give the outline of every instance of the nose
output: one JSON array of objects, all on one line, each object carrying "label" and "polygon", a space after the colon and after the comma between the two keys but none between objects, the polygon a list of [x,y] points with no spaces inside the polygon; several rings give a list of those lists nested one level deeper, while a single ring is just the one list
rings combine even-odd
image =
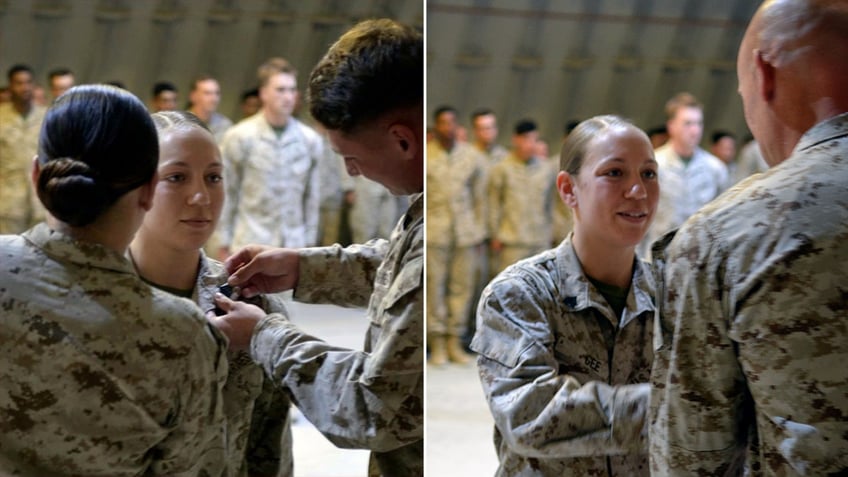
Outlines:
[{"label": "nose", "polygon": [[625,197],[633,199],[643,199],[647,197],[647,191],[643,182],[641,179],[637,179],[635,182],[630,185],[626,192]]},{"label": "nose", "polygon": [[193,189],[189,198],[189,205],[208,205],[210,202],[210,196],[207,187],[203,184],[197,184]]}]

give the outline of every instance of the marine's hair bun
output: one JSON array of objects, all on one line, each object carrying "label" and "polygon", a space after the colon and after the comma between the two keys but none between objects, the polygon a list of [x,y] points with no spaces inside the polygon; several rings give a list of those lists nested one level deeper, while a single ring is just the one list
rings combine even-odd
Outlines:
[{"label": "marine's hair bun", "polygon": [[86,163],[72,158],[56,158],[42,163],[37,188],[39,198],[52,215],[71,226],[82,226],[90,224],[107,208],[114,202],[110,188],[101,184],[97,179],[96,174]]}]

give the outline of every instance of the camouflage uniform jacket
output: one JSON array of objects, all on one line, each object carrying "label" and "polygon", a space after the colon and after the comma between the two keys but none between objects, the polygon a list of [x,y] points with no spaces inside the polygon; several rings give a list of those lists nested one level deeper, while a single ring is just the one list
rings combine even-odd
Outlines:
[{"label": "camouflage uniform jacket", "polygon": [[238,123],[227,131],[221,144],[225,175],[226,198],[218,230],[217,243],[236,249],[251,243],[298,248],[317,244],[320,197],[319,192],[319,166],[323,145],[321,138],[315,131],[292,117],[279,139],[261,112]]},{"label": "camouflage uniform jacket", "polygon": [[[266,378],[261,367],[254,363],[247,352],[228,351],[229,370],[224,390],[224,410],[227,420],[227,437],[231,460],[231,475],[236,477],[255,476],[278,476],[289,477],[293,475],[292,442],[289,414],[290,402],[283,390],[276,387],[272,381]],[[220,285],[226,282],[227,272],[221,263],[202,255],[198,278],[192,299],[205,311],[215,309],[214,295]],[[257,299],[251,301],[269,313],[288,313],[280,295],[262,295]]]},{"label": "camouflage uniform jacket", "polygon": [[555,171],[544,159],[532,158],[526,163],[511,154],[490,168],[487,187],[488,229],[490,237],[501,241],[505,245],[538,247],[545,248],[550,247],[552,232],[553,203],[552,199],[555,186]]},{"label": "camouflage uniform jacket", "polygon": [[686,164],[674,150],[672,144],[668,143],[655,151],[659,174],[660,196],[654,219],[645,237],[641,243],[638,252],[643,256],[648,256],[648,250],[653,242],[666,233],[681,226],[686,220],[703,206],[717,197],[726,188],[728,177],[727,168],[722,161],[703,149],[696,148],[690,161]]},{"label": "camouflage uniform jacket", "polygon": [[372,465],[375,461],[382,476],[414,477],[423,475],[423,265],[424,239],[423,194],[413,197],[411,205],[394,230],[389,241],[376,240],[360,245],[313,248],[301,252],[298,285],[293,296],[297,301],[367,308],[370,325],[362,352],[335,347],[304,333],[279,314],[271,315],[257,325],[251,344],[251,354],[275,380],[289,391],[296,405],[315,427],[337,446],[345,448],[366,448],[372,450]]},{"label": "camouflage uniform jacket", "polygon": [[820,123],[805,133],[788,159],[763,173],[743,181],[689,220],[679,231],[667,249],[664,300],[661,305],[655,366],[652,377],[658,406],[651,427],[652,470],[659,475],[816,475],[845,475],[848,463],[848,233],[848,113]]},{"label": "camouflage uniform jacket", "polygon": [[213,112],[207,125],[214,138],[216,143],[220,144],[226,132],[233,126],[233,122],[229,118],[218,112]]},{"label": "camouflage uniform jacket", "polygon": [[0,234],[21,233],[33,225],[44,216],[44,211],[38,200],[31,184],[30,173],[33,158],[37,153],[40,128],[46,111],[44,107],[33,105],[27,117],[22,117],[13,107],[11,103],[0,104]]},{"label": "camouflage uniform jacket", "polygon": [[439,142],[434,140],[427,143],[427,221],[427,243],[440,246],[446,246],[453,244],[459,247],[471,246],[481,243],[486,236],[485,214],[486,192],[486,158],[468,143],[457,142],[451,151],[446,151]]},{"label": "camouflage uniform jacket", "polygon": [[604,298],[585,276],[569,236],[558,247],[516,263],[497,276],[484,290],[478,309],[478,329],[470,347],[479,354],[478,363],[481,382],[495,421],[495,443],[500,462],[497,476],[629,476],[648,475],[647,436],[652,334],[654,281],[648,264],[637,260],[625,309],[619,319]]},{"label": "camouflage uniform jacket", "polygon": [[120,255],[99,245],[78,242],[41,224],[21,235],[0,237],[0,419],[0,475],[59,476],[115,476],[210,475],[199,469],[198,462],[217,462],[218,475],[227,475],[222,389],[227,373],[224,338],[208,324],[195,304],[147,286],[135,273],[130,262]]}]

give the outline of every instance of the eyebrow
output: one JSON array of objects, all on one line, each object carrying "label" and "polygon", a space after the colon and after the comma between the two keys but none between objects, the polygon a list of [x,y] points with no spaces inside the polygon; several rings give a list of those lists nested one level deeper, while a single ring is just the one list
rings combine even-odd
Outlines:
[{"label": "eyebrow", "polygon": [[[172,166],[177,167],[185,167],[187,168],[191,166],[185,161],[178,160],[176,161],[168,161],[160,165],[160,167]],[[223,167],[223,162],[219,160],[211,163],[207,168],[214,167]]]}]

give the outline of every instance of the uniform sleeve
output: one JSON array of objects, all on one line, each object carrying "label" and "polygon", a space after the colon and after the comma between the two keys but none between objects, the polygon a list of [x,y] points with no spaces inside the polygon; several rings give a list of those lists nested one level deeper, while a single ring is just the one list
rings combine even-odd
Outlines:
[{"label": "uniform sleeve", "polygon": [[740,475],[744,452],[744,437],[737,439],[738,432],[746,427],[746,401],[743,376],[736,360],[735,346],[728,337],[721,296],[712,279],[717,270],[698,270],[705,262],[706,249],[693,249],[693,257],[676,255],[681,245],[677,240],[686,240],[687,230],[681,230],[672,246],[665,272],[660,321],[661,327],[654,335],[664,337],[655,344],[655,361],[652,373],[657,408],[651,429],[651,465],[653,471],[666,475]]},{"label": "uniform sleeve", "polygon": [[474,208],[474,216],[477,222],[474,229],[479,231],[480,236],[484,239],[488,237],[487,216],[488,212],[487,189],[488,174],[486,161],[486,157],[481,154],[475,153],[477,164],[476,171],[474,175],[472,189],[471,189]]},{"label": "uniform sleeve", "polygon": [[380,238],[363,244],[356,244],[344,248],[337,244],[330,246],[301,249],[300,256],[298,284],[294,292],[294,297],[299,301],[308,303],[331,304],[348,307],[366,307],[369,302],[376,273],[388,248],[388,241]]},{"label": "uniform sleeve", "polygon": [[[725,253],[700,244],[716,243],[701,224],[682,230],[683,237],[674,243],[665,277],[668,289],[663,314],[664,335],[672,337],[663,345],[652,376],[660,398],[656,419],[652,426],[652,469],[667,475],[741,475],[749,442],[755,437],[768,461],[761,464],[780,474],[828,475],[848,467],[848,444],[845,440],[848,405],[845,400],[844,364],[848,358],[844,343],[846,302],[827,274],[835,257],[817,256],[819,251],[796,235],[788,241],[796,243],[785,248],[736,279],[726,279],[728,265],[717,258]],[[748,461],[747,467],[759,467],[759,463]],[[760,429],[760,436],[753,436],[755,426]]]},{"label": "uniform sleeve", "polygon": [[[249,476],[286,476],[293,475],[292,442],[290,415],[291,402],[286,390],[278,386],[263,374],[263,378],[261,392],[254,401],[245,456]],[[262,308],[267,313],[278,313],[289,317],[284,301],[279,294],[262,295]]]},{"label": "uniform sleeve", "polygon": [[[228,460],[225,438],[226,422],[224,414],[222,394],[227,375],[226,342],[216,329],[207,324],[195,337],[191,350],[185,359],[180,382],[185,384],[179,395],[178,415],[174,416],[173,429],[165,440],[156,446],[152,475],[196,476],[201,468],[225,468]],[[188,464],[194,464],[190,470],[185,470]]]},{"label": "uniform sleeve", "polygon": [[560,374],[558,363],[551,348],[532,336],[551,332],[540,328],[547,326],[546,308],[528,286],[517,286],[513,281],[505,280],[492,285],[485,291],[478,310],[478,332],[472,347],[479,353],[478,364],[481,382],[497,427],[511,450],[520,455],[539,458],[563,458],[644,452],[646,448],[646,418],[649,402],[650,388],[648,384],[612,386],[596,381],[582,383],[569,374]]},{"label": "uniform sleeve", "polygon": [[322,434],[337,446],[347,448],[366,448],[378,452],[386,452],[420,440],[423,434],[423,351],[422,347],[423,257],[419,256],[405,264],[381,304],[370,308],[371,331],[380,333],[370,353],[336,347],[303,332],[281,315],[271,315],[260,322],[255,331],[251,344],[251,355],[276,382],[288,389],[297,406]]},{"label": "uniform sleeve", "polygon": [[487,219],[488,235],[491,239],[499,239],[498,233],[500,223],[504,198],[503,193],[504,186],[502,169],[497,164],[490,169],[487,182],[487,201],[488,215]]},{"label": "uniform sleeve", "polygon": [[221,143],[222,159],[224,166],[224,182],[226,195],[220,218],[216,239],[219,245],[229,247],[232,243],[236,218],[238,213],[243,177],[244,152],[236,130],[231,128],[225,134]]},{"label": "uniform sleeve", "polygon": [[309,137],[310,144],[309,148],[312,165],[309,175],[304,200],[305,236],[306,244],[311,246],[319,243],[318,227],[319,221],[321,195],[320,194],[320,175],[319,165],[322,161],[323,149],[323,145],[318,135],[313,132]]}]

